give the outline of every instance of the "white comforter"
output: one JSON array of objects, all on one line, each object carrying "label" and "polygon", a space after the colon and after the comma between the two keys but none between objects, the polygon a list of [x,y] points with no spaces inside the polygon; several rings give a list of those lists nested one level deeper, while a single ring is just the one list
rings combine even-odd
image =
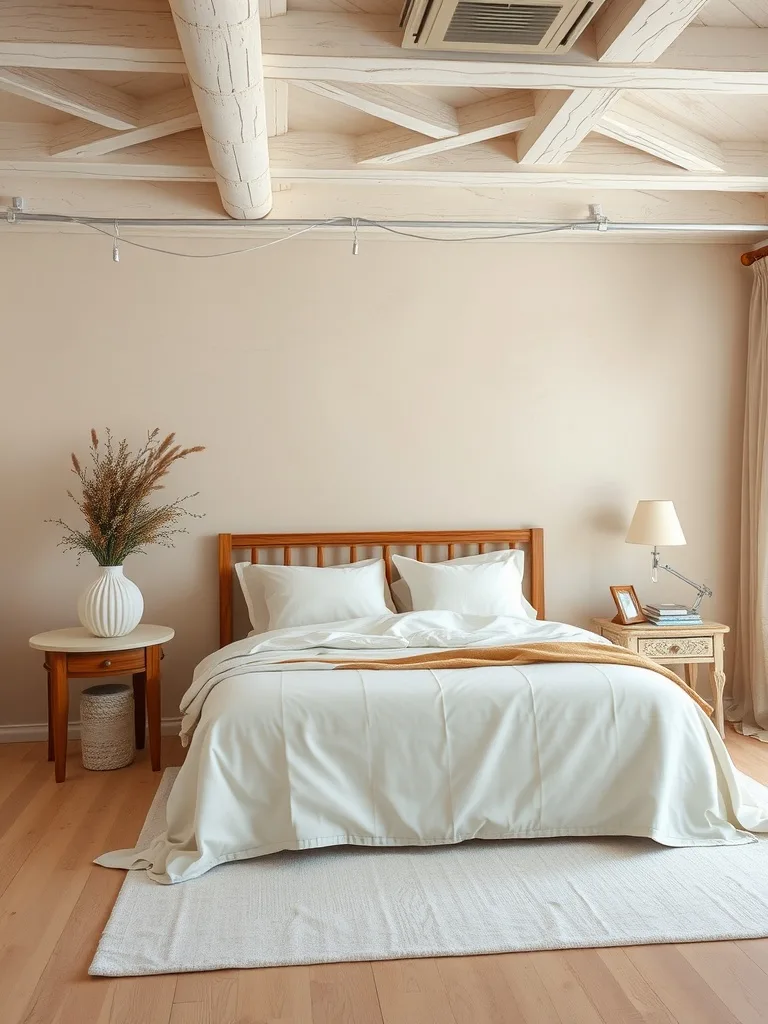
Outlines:
[{"label": "white comforter", "polygon": [[[434,845],[481,839],[611,835],[644,836],[669,846],[728,845],[754,841],[744,829],[768,831],[768,790],[736,771],[714,726],[682,689],[651,670],[610,665],[556,664],[452,670],[332,671],[325,657],[400,657],[445,647],[490,646],[546,640],[605,642],[589,632],[559,624],[507,618],[484,619],[443,612],[423,612],[272,632],[234,643],[203,660],[183,701],[182,739],[192,744],[168,800],[167,831],[143,850],[119,851],[102,856],[96,862],[110,867],[145,868],[157,882],[169,883],[194,878],[221,863],[273,853],[342,844],[378,846]],[[286,666],[285,658],[308,659]]]}]

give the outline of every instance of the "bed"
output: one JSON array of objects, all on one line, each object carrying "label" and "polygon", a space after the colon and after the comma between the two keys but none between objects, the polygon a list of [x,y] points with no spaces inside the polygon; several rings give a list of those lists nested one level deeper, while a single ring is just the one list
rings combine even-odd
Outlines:
[{"label": "bed", "polygon": [[[146,849],[115,851],[97,859],[104,866],[145,869],[155,881],[167,884],[193,879],[221,864],[278,852],[345,844],[364,846],[425,846],[487,840],[574,836],[642,836],[667,846],[730,845],[753,842],[752,831],[768,831],[768,790],[737,771],[700,701],[666,670],[627,662],[628,653],[583,629],[545,620],[543,531],[527,529],[455,532],[259,535],[219,536],[220,649],[202,661],[183,700],[182,739],[190,748],[168,799],[167,830]],[[345,559],[357,569],[379,553],[387,585],[393,581],[400,552],[415,554],[414,563],[441,563],[469,550],[478,554],[462,561],[484,561],[492,551],[521,551],[524,561],[525,615],[480,615],[451,610],[422,609],[273,628],[236,640],[233,562],[243,549],[248,557],[242,565],[314,563],[320,569]],[[516,656],[527,650],[535,652],[526,662]],[[540,652],[561,652],[555,662]]]}]

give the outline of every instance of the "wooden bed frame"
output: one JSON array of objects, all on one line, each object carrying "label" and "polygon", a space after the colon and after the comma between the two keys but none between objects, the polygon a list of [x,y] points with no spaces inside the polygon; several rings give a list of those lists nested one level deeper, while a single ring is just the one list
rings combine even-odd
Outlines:
[{"label": "wooden bed frame", "polygon": [[[358,548],[380,548],[385,563],[388,583],[392,578],[392,548],[415,548],[416,558],[423,562],[425,554],[441,547],[447,548],[447,558],[453,558],[457,547],[477,546],[479,554],[490,544],[526,549],[526,579],[528,583],[528,599],[537,612],[537,617],[542,620],[545,614],[544,589],[543,528],[506,530],[465,530],[457,531],[273,534],[219,534],[219,595],[220,647],[233,642],[233,552],[249,551],[251,563],[258,563],[260,551],[282,549],[283,565],[291,565],[293,548],[315,548],[315,565],[324,566],[326,549],[349,549],[349,562],[358,561]],[[439,553],[434,560],[440,560],[445,556]]]}]

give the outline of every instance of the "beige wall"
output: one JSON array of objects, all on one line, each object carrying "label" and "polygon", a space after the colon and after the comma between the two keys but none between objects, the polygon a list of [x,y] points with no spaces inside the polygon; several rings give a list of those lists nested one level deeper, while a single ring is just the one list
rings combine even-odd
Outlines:
[{"label": "beige wall", "polygon": [[3,283],[2,510],[0,545],[3,591],[0,725],[43,721],[46,712],[41,657],[25,646],[30,633],[72,623],[77,595],[95,574],[93,565],[57,550],[58,530],[43,519],[74,516],[66,497],[69,450],[85,451],[90,425],[139,441],[147,428],[176,429],[182,442],[209,446],[169,479],[172,495],[200,490],[193,507],[206,514],[172,550],[158,548],[128,561],[127,572],[145,593],[146,620],[174,625],[178,637],[167,650],[164,713],[172,716],[195,663],[216,643],[215,534],[221,530],[342,529],[542,525],[545,529],[549,617],[581,623],[611,609],[608,584],[635,583],[641,597],[689,598],[691,591],[670,579],[651,589],[648,550],[624,545],[623,532],[637,498],[668,497],[676,501],[689,546],[667,552],[681,570],[710,583],[716,593],[707,613],[733,623],[743,369],[749,280],[732,247],[585,243],[427,244],[363,240],[360,257],[352,258],[348,241],[302,241],[223,261],[180,260],[126,248],[115,266],[105,238],[13,234],[0,235],[0,271]]}]

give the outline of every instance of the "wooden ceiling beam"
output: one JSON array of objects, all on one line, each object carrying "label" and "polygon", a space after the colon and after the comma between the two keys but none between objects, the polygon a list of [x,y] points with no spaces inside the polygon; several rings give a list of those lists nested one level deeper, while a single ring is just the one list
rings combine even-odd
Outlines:
[{"label": "wooden ceiling beam", "polygon": [[601,135],[635,148],[690,171],[699,172],[723,172],[725,163],[723,152],[717,144],[632,100],[623,96],[606,112],[594,130]]},{"label": "wooden ceiling beam", "polygon": [[265,80],[264,84],[265,94],[268,137],[274,137],[286,134],[288,130],[288,83],[278,80]]},{"label": "wooden ceiling beam", "polygon": [[562,163],[586,137],[619,94],[619,90],[606,88],[577,89],[569,93],[554,90],[535,94],[536,113],[530,125],[520,134],[517,145],[518,159],[521,163],[543,165]]},{"label": "wooden ceiling beam", "polygon": [[258,219],[267,215],[272,205],[267,121],[258,7],[247,0],[219,0],[214,4],[204,0],[169,0],[175,25],[187,65],[192,90],[225,211],[237,219]]},{"label": "wooden ceiling beam", "polygon": [[135,127],[139,119],[139,103],[134,98],[110,86],[92,80],[76,72],[60,70],[14,69],[0,67],[0,90],[51,107],[110,129],[125,130]]},{"label": "wooden ceiling beam", "polygon": [[0,122],[0,169],[4,172],[34,173],[46,177],[62,177],[76,179],[80,177],[125,180],[213,181],[215,177],[204,141],[182,135],[170,136],[155,142],[139,144],[128,149],[106,154],[94,154],[76,161],[67,157],[51,155],[50,150],[56,139],[57,126],[43,123],[31,124]]},{"label": "wooden ceiling beam", "polygon": [[[600,8],[596,21],[597,48],[600,59],[632,63],[655,60],[670,45],[697,14],[707,0],[614,0]],[[620,94],[619,89],[603,88],[577,89],[566,96],[557,91],[548,91],[537,98],[536,118],[518,139],[518,159],[525,164],[554,164],[563,162],[595,128]]]},{"label": "wooden ceiling beam", "polygon": [[530,123],[534,115],[533,94],[529,91],[520,91],[484,99],[457,109],[459,133],[451,138],[436,140],[426,140],[423,135],[405,130],[391,129],[367,134],[361,137],[357,144],[357,156],[361,163],[381,164],[405,162],[413,160],[521,131]]},{"label": "wooden ceiling beam", "polygon": [[[607,190],[707,191],[768,192],[768,145],[737,146],[723,145],[723,171],[692,174],[604,139],[587,140],[566,164],[549,167],[525,167],[516,163],[514,141],[496,140],[403,165],[365,166],[358,164],[354,136],[291,132],[271,140],[272,176],[278,184],[308,184],[496,188]],[[77,161],[48,154],[53,126],[0,123],[0,173],[6,176],[15,172],[51,177],[77,178],[82,173],[90,178],[168,181],[214,181],[215,175],[202,140],[180,134],[106,155],[96,155]]]},{"label": "wooden ceiling beam", "polygon": [[187,86],[144,101],[140,106],[137,126],[129,131],[115,132],[82,123],[79,119],[73,119],[57,126],[50,150],[51,154],[75,158],[105,154],[184,131],[200,127],[200,117],[192,94]]},{"label": "wooden ceiling beam", "polygon": [[133,10],[129,0],[101,0],[98,4],[61,1],[56,3],[32,0],[22,4],[16,0],[0,0],[0,66],[7,66],[94,70],[184,72],[184,60],[166,0],[145,0]]},{"label": "wooden ceiling beam", "polygon": [[355,184],[484,187],[523,188],[628,189],[759,192],[768,190],[768,144],[722,146],[724,171],[692,174],[639,152],[617,146],[610,140],[589,139],[574,153],[566,164],[543,167],[527,167],[516,162],[514,140],[499,140],[475,145],[468,149],[451,151],[416,162],[378,166],[358,164],[353,137],[292,132],[272,143],[272,172],[275,180],[299,183]]},{"label": "wooden ceiling beam", "polygon": [[[690,26],[653,65],[611,64],[595,60],[589,29],[568,54],[548,56],[545,62],[501,57],[497,60],[449,60],[402,51],[397,18],[386,15],[291,11],[284,15],[266,18],[262,26],[265,77],[358,84],[493,87],[507,89],[573,89],[584,87],[676,90],[742,94],[768,94],[768,29],[726,29]],[[166,0],[143,0],[138,10],[130,10],[130,0],[100,0],[97,7],[63,0],[22,4],[15,0],[0,0],[0,66],[86,70],[186,73],[185,63]]]},{"label": "wooden ceiling beam", "polygon": [[761,68],[746,70],[673,68],[660,65],[612,65],[595,62],[567,64],[553,58],[552,62],[451,60],[404,57],[384,58],[332,58],[312,56],[289,56],[264,53],[264,78],[309,81],[332,81],[345,84],[376,82],[377,84],[479,88],[554,90],[572,90],[582,88],[611,88],[625,90],[647,90],[678,91],[730,95],[768,95],[768,60]]},{"label": "wooden ceiling beam", "polygon": [[406,87],[396,88],[371,84],[363,84],[343,86],[330,82],[293,81],[293,85],[312,93],[337,102],[435,139],[449,138],[458,134],[459,125],[455,109],[450,105],[431,98]]},{"label": "wooden ceiling beam", "polygon": [[658,59],[698,14],[709,0],[612,0],[609,4],[602,6],[595,19],[595,30],[598,59],[605,62],[622,63],[640,62],[650,63]]}]

